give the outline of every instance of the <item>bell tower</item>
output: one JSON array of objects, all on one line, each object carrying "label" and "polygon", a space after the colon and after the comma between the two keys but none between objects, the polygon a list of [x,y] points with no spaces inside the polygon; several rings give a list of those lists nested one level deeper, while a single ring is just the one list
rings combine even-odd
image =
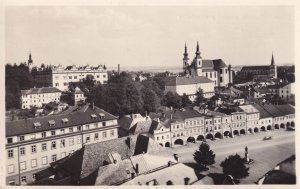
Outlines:
[{"label": "bell tower", "polygon": [[33,59],[32,61],[31,51],[29,54],[28,64],[29,72],[31,72],[33,65]]},{"label": "bell tower", "polygon": [[188,73],[189,61],[189,59],[187,49],[186,42],[185,44],[185,48],[184,52],[183,56],[184,54],[183,61],[183,71],[186,75]]},{"label": "bell tower", "polygon": [[197,76],[202,76],[202,65],[203,67],[202,63],[202,60],[201,53],[199,49],[199,44],[197,40],[196,52],[195,61],[196,65],[194,66],[196,66],[196,70]]}]

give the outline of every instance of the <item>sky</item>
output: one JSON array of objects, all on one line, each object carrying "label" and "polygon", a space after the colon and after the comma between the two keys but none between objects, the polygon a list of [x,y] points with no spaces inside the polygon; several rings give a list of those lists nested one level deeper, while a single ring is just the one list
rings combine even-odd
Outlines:
[{"label": "sky", "polygon": [[276,64],[294,64],[294,7],[282,6],[170,6],[104,6],[90,7],[54,6],[50,7],[36,6],[12,6],[5,9],[5,47],[6,63],[20,63],[28,60],[28,53],[32,53],[34,65],[38,66],[42,63],[56,65],[60,64],[64,66],[71,65],[93,65],[104,64],[109,68],[116,68],[118,63],[123,67],[181,67],[185,42],[187,45],[190,59],[194,58],[198,40],[200,48],[202,59],[222,59],[228,64],[235,65],[253,65],[270,64],[273,51]]}]

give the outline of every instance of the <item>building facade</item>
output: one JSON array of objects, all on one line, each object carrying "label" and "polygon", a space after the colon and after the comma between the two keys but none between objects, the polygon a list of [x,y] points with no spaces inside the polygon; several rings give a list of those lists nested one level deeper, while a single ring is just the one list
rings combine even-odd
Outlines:
[{"label": "building facade", "polygon": [[108,80],[108,74],[105,65],[100,65],[93,67],[88,65],[84,66],[80,66],[78,67],[74,65],[70,66],[64,67],[60,65],[47,67],[43,66],[39,68],[33,66],[33,61],[30,54],[28,62],[29,69],[35,81],[39,87],[55,87],[63,91],[67,91],[70,82],[79,82],[89,78],[93,80],[98,84],[106,84]]},{"label": "building facade", "polygon": [[202,59],[200,50],[199,49],[199,45],[197,41],[196,54],[195,52],[196,55],[192,61],[190,63],[190,58],[189,60],[186,44],[185,46],[185,50],[183,60],[183,72],[185,75],[194,76],[203,76],[213,81],[214,82],[214,86],[223,86],[227,87],[229,83],[232,83],[233,77],[232,73],[231,66],[227,66],[222,59],[208,60]]},{"label": "building facade", "polygon": [[66,115],[62,114],[29,119],[25,119],[6,123],[6,171],[7,169],[6,182],[9,185],[25,185],[34,181],[37,173],[38,172],[49,167],[49,163],[54,162],[71,154],[75,151],[83,147],[85,144],[105,141],[118,138],[118,128],[117,117],[114,116],[97,107],[91,107],[87,105],[79,110]]},{"label": "building facade", "polygon": [[28,90],[21,90],[21,108],[24,109],[29,109],[32,107],[42,107],[43,104],[47,104],[51,102],[60,102],[61,93],[63,93],[60,90],[54,87],[43,87],[41,88],[32,88]]}]

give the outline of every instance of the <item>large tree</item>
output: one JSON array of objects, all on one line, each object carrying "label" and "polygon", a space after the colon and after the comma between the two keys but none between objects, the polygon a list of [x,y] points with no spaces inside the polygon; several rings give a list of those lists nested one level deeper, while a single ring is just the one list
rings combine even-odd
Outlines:
[{"label": "large tree", "polygon": [[163,101],[163,105],[165,105],[169,107],[177,108],[181,108],[182,107],[182,103],[181,98],[177,93],[173,93],[169,91],[164,97]]},{"label": "large tree", "polygon": [[210,149],[210,147],[207,143],[203,142],[202,142],[198,150],[196,150],[193,156],[194,156],[194,160],[200,165],[207,167],[207,165],[211,165],[215,163],[215,156],[214,152]]},{"label": "large tree", "polygon": [[231,175],[233,178],[238,179],[246,177],[249,175],[249,167],[248,169],[245,165],[245,162],[243,158],[242,158],[237,154],[235,155],[231,155],[223,161],[220,165],[223,169],[223,173],[226,175]]},{"label": "large tree", "polygon": [[206,99],[204,98],[203,94],[203,90],[200,88],[199,88],[196,93],[195,95],[196,97],[195,98],[194,105],[200,106],[199,105],[204,102],[205,102]]},{"label": "large tree", "polygon": [[144,111],[148,112],[147,113],[151,112],[155,112],[160,105],[160,100],[156,93],[151,89],[145,87],[141,89],[142,96],[144,104],[143,109],[144,107]]},{"label": "large tree", "polygon": [[182,100],[182,106],[185,107],[189,105],[192,105],[192,102],[186,94],[184,93],[181,98]]}]

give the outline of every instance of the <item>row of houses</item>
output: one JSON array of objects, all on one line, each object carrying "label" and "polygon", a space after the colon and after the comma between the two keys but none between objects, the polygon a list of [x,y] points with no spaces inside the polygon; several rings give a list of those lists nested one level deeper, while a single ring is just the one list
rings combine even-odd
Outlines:
[{"label": "row of houses", "polygon": [[204,114],[197,110],[193,109],[169,110],[165,110],[158,113],[151,113],[142,120],[141,116],[134,115],[126,116],[118,120],[120,127],[120,135],[127,135],[141,134],[146,135],[162,145],[166,147],[171,147],[175,145],[181,145],[199,140],[211,139],[227,137],[233,137],[239,135],[248,134],[283,128],[294,127],[295,123],[295,111],[293,107],[287,104],[283,105],[261,104],[253,103],[252,104],[242,105],[238,107],[238,111],[230,114],[218,113],[220,112],[206,111]]}]

